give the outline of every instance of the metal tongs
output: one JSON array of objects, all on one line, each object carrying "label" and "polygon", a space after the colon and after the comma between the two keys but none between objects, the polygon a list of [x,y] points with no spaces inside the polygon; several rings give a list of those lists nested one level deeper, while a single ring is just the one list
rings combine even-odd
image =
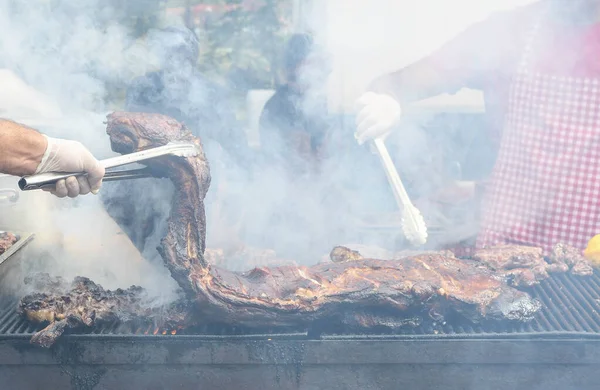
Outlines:
[{"label": "metal tongs", "polygon": [[[141,151],[102,160],[100,162],[106,170],[117,167],[144,161],[168,155],[182,157],[193,157],[199,154],[199,147],[193,143],[173,142],[166,145]],[[68,173],[56,172],[49,172],[40,174],[22,177],[18,182],[19,188],[23,191],[42,189],[48,187],[54,187],[57,181],[68,177],[85,175],[87,173],[81,172]],[[125,180],[150,177],[151,173],[148,168],[126,170],[128,169],[106,172],[103,181],[110,181]]]},{"label": "metal tongs", "polygon": [[392,188],[397,204],[402,210],[402,226],[405,237],[414,245],[419,246],[425,244],[427,240],[427,227],[423,217],[420,212],[412,203],[404,187],[383,140],[378,138],[373,141],[376,150],[381,160],[389,182]]}]

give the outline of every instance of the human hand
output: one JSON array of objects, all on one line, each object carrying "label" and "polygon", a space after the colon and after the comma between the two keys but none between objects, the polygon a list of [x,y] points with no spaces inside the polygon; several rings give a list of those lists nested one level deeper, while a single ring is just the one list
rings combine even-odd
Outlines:
[{"label": "human hand", "polygon": [[94,157],[85,146],[76,141],[46,137],[48,144],[44,155],[36,170],[35,174],[51,172],[84,172],[88,175],[72,176],[66,179],[59,180],[54,188],[47,190],[58,197],[62,198],[66,196],[73,198],[79,195],[84,195],[90,193],[96,194],[99,192],[105,172],[104,167]]},{"label": "human hand", "polygon": [[384,94],[378,94],[371,92],[367,92],[360,97],[356,104],[358,113],[356,121],[357,129],[355,133],[355,137],[361,146],[366,141],[377,138],[386,137],[393,126],[397,124],[401,116],[401,109],[400,105],[395,99],[388,95]]}]

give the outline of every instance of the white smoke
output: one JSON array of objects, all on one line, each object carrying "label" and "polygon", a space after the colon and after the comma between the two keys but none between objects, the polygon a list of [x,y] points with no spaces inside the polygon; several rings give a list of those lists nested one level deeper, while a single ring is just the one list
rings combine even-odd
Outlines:
[{"label": "white smoke", "polygon": [[[0,68],[11,70],[27,84],[4,89],[0,94],[0,115],[28,124],[52,136],[76,139],[87,145],[98,158],[112,155],[103,123],[106,112],[120,108],[122,96],[109,96],[107,86],[125,86],[132,79],[158,67],[157,58],[127,30],[115,22],[126,6],[133,17],[150,1],[111,2],[98,0],[42,0],[22,1],[0,0]],[[320,260],[315,253],[346,240],[358,240],[362,234],[356,233],[355,218],[368,209],[389,213],[395,206],[378,161],[352,141],[353,118],[340,115],[331,120],[340,144],[330,151],[334,157],[324,163],[320,177],[311,179],[310,186],[299,180],[292,184],[275,167],[256,173],[252,181],[240,178],[237,170],[228,171],[223,161],[212,161],[214,181],[208,199],[215,203],[219,188],[227,187],[229,206],[209,212],[208,244],[225,245],[238,238],[251,244],[280,247],[286,255],[308,262]],[[332,59],[333,72],[327,83],[308,73],[313,89],[310,96],[327,94],[331,114],[352,114],[355,99],[370,80],[381,73],[397,69],[429,53],[473,22],[480,20],[493,11],[514,7],[528,1],[453,1],[331,0],[315,3],[303,24],[313,31]],[[169,294],[175,286],[160,264],[140,265],[120,237],[110,236],[116,225],[106,214],[98,198],[92,196],[76,200],[53,200],[45,193],[23,194],[20,204],[0,218],[5,228],[36,232],[37,249],[49,248],[57,261],[50,266],[37,262],[37,269],[69,277],[77,274],[91,277],[107,287],[122,287],[133,283],[141,284],[159,294]],[[163,192],[147,194],[164,217],[170,203]],[[221,218],[234,222],[242,218],[246,221],[239,232],[217,231]],[[275,215],[283,203],[305,218],[300,221]],[[164,227],[158,226],[145,249],[144,256],[150,257]],[[217,184],[224,174],[231,180],[227,185]],[[107,192],[112,183],[105,183]]]},{"label": "white smoke", "polygon": [[[105,131],[105,114],[115,107],[107,94],[107,85],[125,85],[135,76],[143,74],[153,65],[153,59],[125,28],[113,22],[119,10],[110,7],[108,2],[94,0],[74,1],[21,1],[0,0],[0,68],[4,69],[4,82],[0,91],[0,115],[33,127],[52,137],[70,138],[82,142],[100,159],[113,155]],[[88,196],[75,199],[56,199],[43,192],[22,193],[18,204],[1,212],[0,224],[4,230],[35,233],[36,238],[18,266],[20,274],[12,281],[17,285],[22,276],[40,271],[71,278],[77,275],[88,276],[108,288],[125,287],[132,284],[141,284],[153,294],[171,300],[176,285],[162,266],[145,262],[106,212],[98,197]],[[16,187],[16,180],[3,179],[3,185]],[[43,252],[49,252],[51,257],[44,257]]]},{"label": "white smoke", "polygon": [[313,6],[305,17],[308,20],[304,24],[314,31],[327,46],[333,59],[334,69],[330,82],[329,96],[332,110],[351,112],[354,108],[354,102],[370,81],[381,74],[399,69],[429,54],[472,24],[483,20],[495,12],[508,10],[531,3],[537,0],[490,0],[486,1],[468,0],[445,1],[441,0],[402,0],[398,1],[384,0],[363,1],[359,0],[330,0],[322,5],[313,1]]},{"label": "white smoke", "polygon": [[[367,2],[356,0],[331,0],[323,3],[306,1],[311,4],[300,25],[312,30],[330,54],[333,70],[327,86],[327,93],[330,112],[347,118],[345,122],[339,125],[349,138],[354,131],[353,115],[356,100],[374,78],[383,74],[398,70],[428,55],[474,23],[482,21],[495,12],[513,9],[533,2],[533,0],[493,0],[488,1],[464,0],[453,1],[435,0],[416,1],[412,0],[393,1],[387,0],[376,0]],[[442,173],[434,169],[437,150],[433,149],[423,130],[434,116],[430,115],[413,118],[407,116],[402,133],[388,139],[388,144],[405,183],[426,191],[440,185]],[[368,177],[371,183],[362,183],[363,196],[356,196],[358,192],[344,191],[345,197],[356,197],[358,205],[348,212],[382,212],[388,216],[396,210],[396,204],[391,199],[391,192],[376,157],[352,152],[352,158],[337,162],[353,170],[357,179]],[[445,99],[459,107],[474,107],[478,109],[483,106],[482,95],[467,91],[454,99]],[[378,244],[394,250],[392,223],[389,229],[372,230],[372,235],[381,237]],[[427,222],[433,221],[439,213],[437,205],[423,204],[426,214],[432,216]],[[473,125],[468,122],[452,123],[459,128]],[[375,225],[387,225],[384,216]],[[366,240],[365,236],[358,235],[358,240]],[[335,175],[339,171],[327,173]]]}]

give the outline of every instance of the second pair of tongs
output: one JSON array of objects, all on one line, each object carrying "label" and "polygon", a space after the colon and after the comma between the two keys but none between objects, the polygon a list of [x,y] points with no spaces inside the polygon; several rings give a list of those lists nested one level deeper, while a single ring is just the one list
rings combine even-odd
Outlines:
[{"label": "second pair of tongs", "polygon": [[404,187],[393,162],[385,145],[382,139],[378,138],[373,141],[376,151],[380,158],[396,200],[398,205],[402,211],[402,227],[404,235],[413,245],[418,246],[425,244],[427,240],[427,227],[423,217],[418,209],[412,203]]},{"label": "second pair of tongs", "polygon": [[[162,146],[107,159],[99,161],[106,170],[125,165],[131,164],[169,155],[183,157],[191,157],[196,156],[200,153],[197,145],[190,143],[184,143],[175,142]],[[64,173],[62,172],[51,172],[22,177],[18,183],[21,190],[25,191],[41,189],[55,186],[57,181],[73,176],[81,176],[86,174],[82,172]],[[112,171],[106,172],[103,181],[127,180],[152,176],[147,168],[142,169],[136,169]]]}]

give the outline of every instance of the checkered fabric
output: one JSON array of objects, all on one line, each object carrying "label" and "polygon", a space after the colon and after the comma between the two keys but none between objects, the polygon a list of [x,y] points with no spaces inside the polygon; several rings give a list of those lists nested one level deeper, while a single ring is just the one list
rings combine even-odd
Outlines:
[{"label": "checkered fabric", "polygon": [[482,230],[477,241],[477,247],[482,247],[503,244],[522,244],[542,247],[547,255],[555,243],[564,243],[584,250],[589,239],[600,232],[600,74],[598,79],[554,76],[537,72],[531,65],[532,49],[539,26],[533,30],[516,77],[512,85],[507,116],[498,157],[488,192],[483,204]]}]

